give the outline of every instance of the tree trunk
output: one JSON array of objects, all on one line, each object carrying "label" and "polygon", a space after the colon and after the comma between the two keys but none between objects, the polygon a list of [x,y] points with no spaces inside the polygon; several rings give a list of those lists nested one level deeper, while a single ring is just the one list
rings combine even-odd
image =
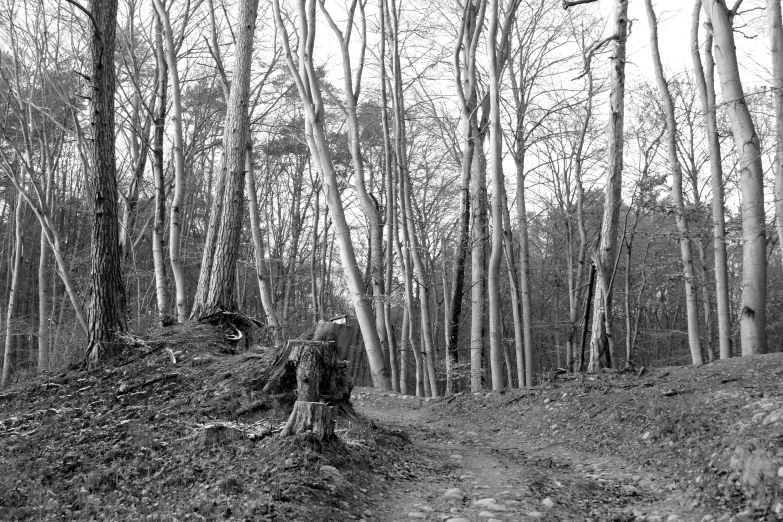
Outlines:
[{"label": "tree trunk", "polygon": [[391,390],[390,372],[385,366],[382,349],[374,321],[371,305],[365,293],[340,195],[336,174],[323,119],[324,107],[316,72],[312,59],[316,25],[314,0],[301,0],[297,3],[299,24],[299,67],[295,64],[288,33],[280,11],[279,0],[273,0],[275,22],[282,35],[281,39],[289,69],[293,77],[305,110],[306,130],[308,147],[324,180],[327,201],[337,232],[337,243],[347,286],[352,299],[364,341],[374,385],[383,390]]},{"label": "tree trunk", "polygon": [[[394,277],[394,245],[396,244],[395,233],[397,229],[396,214],[396,196],[393,160],[393,154],[390,135],[389,115],[387,105],[388,95],[387,91],[386,50],[386,38],[384,37],[386,29],[385,8],[385,0],[379,0],[379,12],[381,28],[380,51],[382,130],[383,138],[384,168],[386,187],[386,237],[384,298],[383,307],[385,326],[387,334],[389,354],[389,366],[393,391],[401,392],[401,369],[394,333],[391,296]],[[405,340],[404,334],[400,339],[403,347]]]},{"label": "tree trunk", "polygon": [[727,258],[725,235],[724,193],[720,144],[717,126],[715,93],[714,88],[714,62],[712,52],[713,39],[709,28],[704,47],[706,72],[699,54],[698,31],[702,0],[696,0],[692,19],[691,38],[691,53],[696,81],[700,96],[703,114],[706,122],[711,172],[713,239],[715,271],[720,359],[731,358],[730,321]]},{"label": "tree trunk", "polygon": [[[599,356],[602,349],[602,335],[604,324],[611,321],[612,309],[610,281],[602,281],[600,273],[610,278],[617,251],[617,238],[619,227],[619,213],[621,202],[623,159],[623,141],[626,49],[628,19],[627,14],[628,0],[614,0],[614,39],[610,67],[610,97],[609,108],[610,112],[607,149],[608,157],[607,177],[605,191],[604,211],[601,230],[601,239],[598,278],[598,289],[595,293],[596,304],[594,308],[589,371],[595,371],[599,366]],[[614,355],[608,348],[604,347],[610,359],[614,360]],[[609,292],[605,295],[604,288]],[[599,304],[598,299],[604,303]]]},{"label": "tree trunk", "polygon": [[770,42],[770,47],[772,66],[772,82],[775,113],[775,156],[774,163],[775,185],[775,201],[776,223],[780,251],[783,256],[783,23],[781,13],[781,0],[766,0],[766,13]]},{"label": "tree trunk", "polygon": [[[475,142],[471,183],[472,235],[471,258],[471,334],[470,338],[471,354],[471,391],[478,392],[483,388],[483,360],[485,341],[486,282],[485,278],[486,256],[486,214],[487,210],[486,175],[486,159],[484,155],[483,144],[485,133],[480,133]],[[480,128],[485,128],[485,121],[482,117],[482,124]]]},{"label": "tree trunk", "polygon": [[163,38],[166,49],[166,57],[171,84],[172,98],[172,108],[174,127],[173,138],[174,172],[174,193],[171,205],[169,228],[169,241],[170,259],[176,292],[176,305],[178,322],[185,322],[187,318],[186,301],[186,286],[185,273],[180,250],[180,240],[182,224],[182,208],[185,192],[185,170],[182,119],[183,118],[180,91],[180,86],[174,37],[168,14],[162,0],[153,0],[163,26]]},{"label": "tree trunk", "polygon": [[740,318],[741,343],[743,356],[766,352],[766,235],[764,210],[763,173],[760,144],[744,95],[737,60],[732,26],[724,0],[704,0],[703,5],[712,27],[716,46],[719,50],[717,65],[722,92],[730,122],[737,152],[739,156],[742,226],[743,232],[743,255],[742,292]]},{"label": "tree trunk", "polygon": [[171,322],[168,312],[168,290],[166,281],[165,250],[165,238],[164,234],[166,207],[166,191],[164,175],[164,152],[163,147],[167,101],[168,68],[165,56],[163,40],[163,25],[159,15],[155,21],[157,77],[157,99],[154,123],[153,150],[153,163],[154,199],[155,203],[152,236],[152,248],[158,315],[161,325],[165,325]]},{"label": "tree trunk", "polygon": [[297,389],[297,399],[292,412],[281,434],[284,437],[298,434],[311,433],[315,439],[321,441],[328,440],[334,437],[334,425],[330,406],[321,401],[321,392],[324,384],[328,385],[332,372],[336,371],[337,363],[337,354],[333,343],[327,342],[310,342],[294,347],[291,351],[288,361],[296,367]]},{"label": "tree trunk", "polygon": [[[194,316],[201,317],[220,311],[232,311],[237,309],[235,293],[236,267],[241,233],[245,182],[245,152],[249,142],[249,99],[253,44],[257,12],[258,0],[244,0],[239,6],[237,45],[234,71],[227,108],[220,177],[224,179],[221,208],[217,226],[214,255],[212,262],[201,267],[202,272],[207,268],[208,289],[203,299],[194,303]],[[197,291],[197,298],[204,294]]]},{"label": "tree trunk", "polygon": [[275,339],[278,344],[282,343],[282,338],[281,324],[276,311],[269,280],[269,267],[267,266],[260,222],[256,187],[253,167],[252,148],[249,143],[246,149],[245,164],[249,217],[252,237],[255,253],[255,265],[260,298],[269,325],[273,330]]},{"label": "tree trunk", "polygon": [[117,0],[95,0],[91,5],[91,14],[97,27],[93,27],[91,42],[92,67],[91,86],[92,165],[94,170],[91,182],[93,198],[94,224],[91,239],[91,269],[88,314],[89,333],[86,357],[90,365],[94,365],[103,359],[118,352],[119,346],[117,334],[126,331],[125,291],[121,271],[118,222],[118,192],[116,175],[114,139],[115,134],[114,117],[115,73],[114,66],[115,34],[117,14]]},{"label": "tree trunk", "polygon": [[10,378],[15,369],[19,350],[14,351],[14,336],[15,332],[14,323],[19,295],[20,283],[20,273],[24,254],[23,237],[23,222],[22,222],[24,202],[21,194],[17,194],[14,218],[14,244],[13,265],[11,269],[10,282],[8,293],[8,305],[6,311],[6,320],[5,345],[2,372],[0,380],[0,387],[4,387],[10,384]]},{"label": "tree trunk", "polygon": [[498,55],[497,40],[499,12],[499,0],[490,0],[488,39],[490,119],[490,168],[492,187],[491,205],[492,209],[492,233],[491,250],[487,275],[487,289],[489,318],[490,366],[493,390],[500,390],[504,388],[501,327],[502,318],[501,311],[499,278],[500,264],[503,253],[503,243],[502,202],[503,190],[502,149],[502,138],[500,120],[500,82],[501,70],[498,63]]},{"label": "tree trunk", "polygon": [[401,197],[401,211],[403,215],[403,230],[408,234],[403,236],[406,249],[410,254],[418,280],[422,343],[424,348],[424,365],[432,395],[437,398],[438,394],[429,298],[428,276],[423,260],[413,212],[411,182],[407,156],[407,137],[406,133],[402,75],[400,60],[402,50],[399,48],[397,12],[393,0],[388,12],[391,22],[392,64],[392,95],[395,120],[395,150]]},{"label": "tree trunk", "polygon": [[[478,127],[476,114],[477,102],[477,86],[476,53],[483,24],[487,1],[483,0],[476,4],[469,2],[465,3],[460,29],[460,34],[455,45],[453,57],[456,90],[460,104],[462,136],[461,175],[459,234],[453,263],[450,299],[445,326],[447,359],[451,366],[459,362],[457,345],[462,308],[466,261],[470,248],[471,196],[471,169],[473,165]],[[453,393],[452,385],[447,381],[447,394]],[[459,56],[464,52],[464,64]]]},{"label": "tree trunk", "polygon": [[658,45],[658,38],[657,19],[652,4],[652,0],[645,0],[650,33],[650,44],[655,74],[659,92],[663,103],[667,134],[666,140],[668,160],[672,173],[672,197],[675,207],[675,213],[680,243],[686,299],[689,346],[693,365],[700,365],[703,361],[701,350],[698,320],[699,316],[694,271],[692,249],[683,199],[682,186],[682,171],[677,150],[677,130],[674,103],[665,78]]}]

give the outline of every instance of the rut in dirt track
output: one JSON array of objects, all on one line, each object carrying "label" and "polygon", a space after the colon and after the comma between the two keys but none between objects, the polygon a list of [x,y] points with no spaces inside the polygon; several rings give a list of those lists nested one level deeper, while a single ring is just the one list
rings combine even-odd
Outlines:
[{"label": "rut in dirt track", "polygon": [[616,521],[713,520],[711,515],[695,512],[687,499],[668,487],[666,477],[640,469],[620,459],[587,454],[570,449],[563,444],[528,444],[521,433],[495,428],[461,417],[439,419],[422,399],[385,394],[364,388],[354,390],[354,403],[359,411],[384,425],[397,427],[408,433],[412,440],[412,458],[422,459],[432,464],[428,475],[396,483],[391,492],[371,508],[372,520],[393,521],[432,520],[473,521],[574,520]]}]

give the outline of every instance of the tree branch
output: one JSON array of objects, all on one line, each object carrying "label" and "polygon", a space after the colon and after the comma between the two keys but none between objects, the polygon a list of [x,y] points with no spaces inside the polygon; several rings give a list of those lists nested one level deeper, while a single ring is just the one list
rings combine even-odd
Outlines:
[{"label": "tree branch", "polygon": [[583,4],[592,3],[596,2],[598,0],[563,0],[563,9],[566,10],[570,7],[577,5]]},{"label": "tree branch", "polygon": [[97,21],[90,11],[89,11],[74,0],[64,0],[68,3],[72,5],[89,17],[92,23],[96,33],[100,40],[102,38],[100,29]]}]

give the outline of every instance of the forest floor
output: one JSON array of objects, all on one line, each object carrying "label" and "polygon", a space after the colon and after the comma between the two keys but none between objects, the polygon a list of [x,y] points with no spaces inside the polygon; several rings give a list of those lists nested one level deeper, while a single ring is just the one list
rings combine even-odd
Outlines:
[{"label": "forest floor", "polygon": [[254,377],[269,361],[268,350],[234,348],[217,326],[188,325],[154,333],[128,354],[100,368],[33,377],[0,392],[0,520],[94,520],[409,521],[646,520],[782,520],[783,511],[783,353],[717,362],[694,368],[660,368],[639,374],[610,372],[546,382],[535,389],[425,399],[354,388],[351,401],[359,414],[339,420],[336,440],[325,444],[278,435],[286,416],[281,398],[260,397]]}]

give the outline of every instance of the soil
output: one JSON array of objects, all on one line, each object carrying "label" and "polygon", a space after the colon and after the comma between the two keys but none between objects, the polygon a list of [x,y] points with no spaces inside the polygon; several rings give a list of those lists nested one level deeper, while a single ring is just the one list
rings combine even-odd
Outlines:
[{"label": "soil", "polygon": [[32,378],[0,393],[0,520],[301,520],[306,521],[521,520],[783,520],[783,354],[719,361],[701,366],[554,378],[531,390],[455,395],[446,398],[424,399],[361,388],[352,389],[353,414],[348,408],[336,426],[337,439],[324,444],[304,437],[279,437],[291,404],[286,393],[261,395],[255,378],[270,362],[269,349],[234,347],[217,326],[187,325],[151,334],[126,355],[94,371],[77,370]]}]

